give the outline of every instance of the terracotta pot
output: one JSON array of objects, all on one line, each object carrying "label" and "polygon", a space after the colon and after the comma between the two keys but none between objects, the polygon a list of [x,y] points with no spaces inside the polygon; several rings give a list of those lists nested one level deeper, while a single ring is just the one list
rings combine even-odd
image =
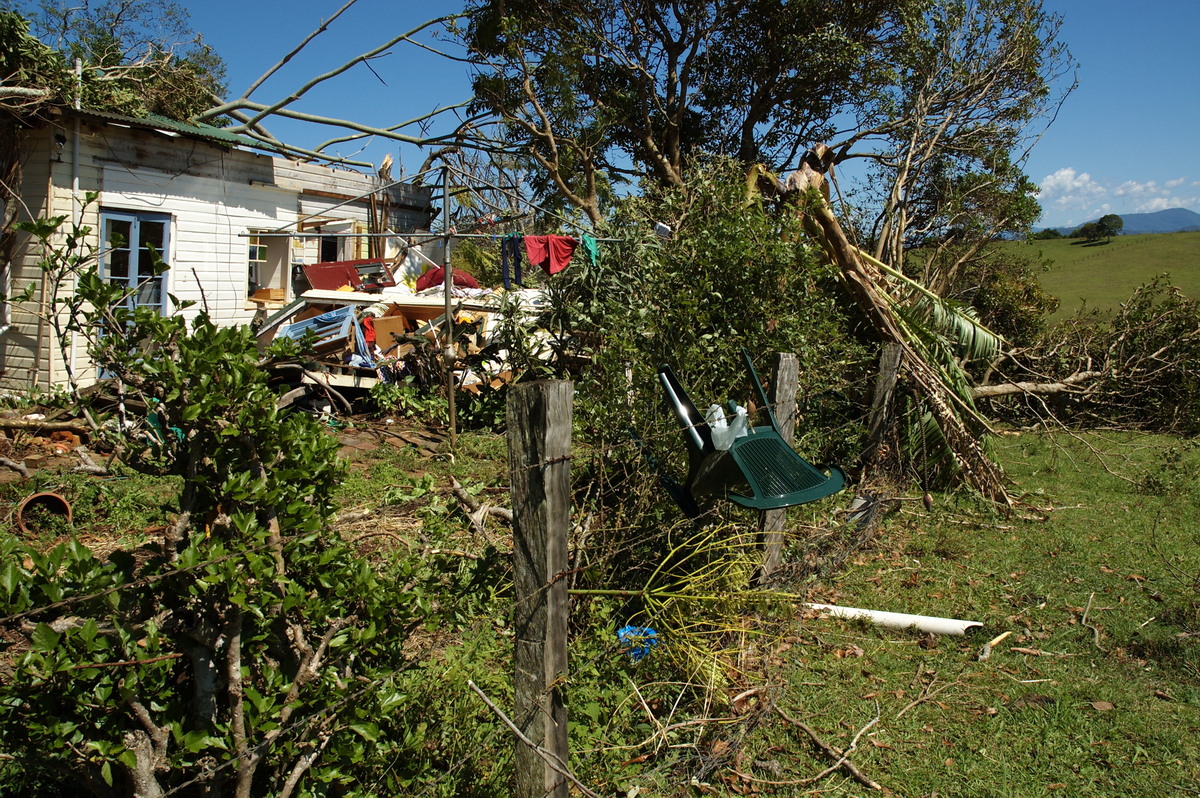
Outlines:
[{"label": "terracotta pot", "polygon": [[32,517],[34,508],[41,508],[47,512],[56,515],[65,517],[67,524],[71,524],[73,517],[71,504],[61,495],[51,492],[39,492],[26,497],[18,507],[16,515],[18,526],[23,534],[32,535],[39,531]]}]

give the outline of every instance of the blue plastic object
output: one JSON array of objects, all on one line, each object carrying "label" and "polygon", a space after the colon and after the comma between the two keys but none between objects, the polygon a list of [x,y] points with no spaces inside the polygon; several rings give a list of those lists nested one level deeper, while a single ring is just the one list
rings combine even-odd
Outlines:
[{"label": "blue plastic object", "polygon": [[652,648],[663,643],[657,632],[654,628],[628,625],[618,630],[617,635],[619,643],[628,650],[626,652],[633,661],[639,661],[648,656]]},{"label": "blue plastic object", "polygon": [[277,336],[300,340],[309,329],[313,332],[319,342],[336,338],[347,338],[354,323],[353,306],[346,306],[314,317],[280,327]]}]

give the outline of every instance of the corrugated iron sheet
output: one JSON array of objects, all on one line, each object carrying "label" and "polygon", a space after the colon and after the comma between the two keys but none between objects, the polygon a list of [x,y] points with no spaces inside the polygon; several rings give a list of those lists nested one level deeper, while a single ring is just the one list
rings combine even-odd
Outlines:
[{"label": "corrugated iron sheet", "polygon": [[72,111],[83,118],[169,132],[203,139],[228,145],[235,145],[260,148],[261,144],[247,137],[224,130],[218,127],[196,123],[185,123],[155,114],[142,118],[103,111],[84,109],[79,111]]}]

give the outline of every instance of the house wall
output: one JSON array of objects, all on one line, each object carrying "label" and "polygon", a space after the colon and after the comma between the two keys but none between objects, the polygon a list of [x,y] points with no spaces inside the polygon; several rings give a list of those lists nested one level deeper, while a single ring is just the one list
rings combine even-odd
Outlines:
[{"label": "house wall", "polygon": [[[80,121],[78,167],[74,168],[75,122],[70,119],[30,135],[23,197],[34,216],[82,213],[81,221],[93,230],[85,245],[98,250],[101,212],[113,210],[167,214],[171,217],[167,253],[166,291],[180,300],[197,303],[181,312],[190,317],[207,307],[210,316],[220,325],[246,324],[259,307],[247,300],[248,233],[255,231],[320,231],[317,225],[342,223],[335,229],[364,232],[370,218],[369,202],[358,198],[379,188],[376,177],[221,147],[202,140],[91,120]],[[68,367],[82,386],[95,380],[82,339],[59,346],[49,323],[39,322],[34,307],[12,308],[12,328],[0,341],[0,387],[21,389],[66,384]],[[264,237],[270,246],[268,276],[273,274],[291,299],[291,274],[297,264],[320,260],[319,238]],[[406,233],[428,223],[429,190],[397,185],[389,190],[389,228]],[[29,252],[13,261],[13,288],[34,284],[37,300],[42,292],[37,253]],[[97,201],[78,212],[72,185],[78,176],[78,195],[97,191]],[[366,256],[364,243],[346,242],[349,257]],[[68,296],[74,286],[63,284],[60,293]],[[67,141],[62,147],[55,144],[55,134]]]},{"label": "house wall", "polygon": [[[19,236],[3,280],[8,284],[0,287],[11,295],[20,295],[27,284],[33,288],[29,301],[10,301],[5,311],[6,319],[0,318],[0,324],[8,323],[12,326],[0,339],[0,387],[28,391],[48,387],[50,345],[47,333],[48,325],[41,317],[43,304],[41,272],[37,265],[40,254],[24,236]],[[30,133],[23,145],[22,182],[19,201],[13,200],[17,221],[50,215],[47,200],[53,157],[60,157],[60,153],[51,154],[52,137],[47,130]],[[39,374],[43,375],[39,384]]]},{"label": "house wall", "polygon": [[101,209],[141,211],[170,214],[171,220],[168,252],[163,255],[170,268],[166,276],[166,290],[183,302],[195,302],[194,306],[181,312],[192,317],[207,306],[211,318],[219,325],[246,324],[252,319],[257,306],[247,301],[248,231],[276,228],[294,221],[297,215],[296,198],[290,192],[252,187],[246,183],[142,168],[133,173],[125,169],[106,165],[103,171],[99,205]]}]

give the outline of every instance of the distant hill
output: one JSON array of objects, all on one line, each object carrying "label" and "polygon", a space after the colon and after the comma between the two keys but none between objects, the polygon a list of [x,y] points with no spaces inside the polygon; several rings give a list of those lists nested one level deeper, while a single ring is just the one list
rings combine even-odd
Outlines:
[{"label": "distant hill", "polygon": [[1151,213],[1121,215],[1124,222],[1123,234],[1156,233],[1182,232],[1200,230],[1200,214],[1184,208],[1173,208]]},{"label": "distant hill", "polygon": [[[1168,233],[1192,231],[1200,231],[1200,214],[1184,208],[1173,208],[1151,213],[1119,214],[1124,223],[1121,235],[1128,235],[1152,233]],[[1081,225],[1053,228],[1064,235],[1068,235],[1080,227]]]}]

